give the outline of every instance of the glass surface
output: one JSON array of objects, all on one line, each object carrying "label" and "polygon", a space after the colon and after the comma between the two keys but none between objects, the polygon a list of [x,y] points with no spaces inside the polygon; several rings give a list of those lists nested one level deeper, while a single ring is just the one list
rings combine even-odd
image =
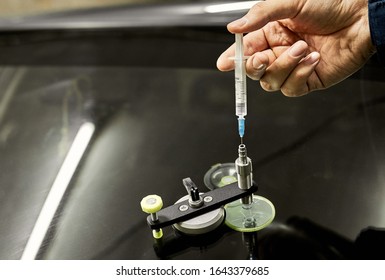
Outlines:
[{"label": "glass surface", "polygon": [[[64,259],[114,258],[145,259],[157,258],[153,248],[152,236],[139,205],[141,198],[148,194],[156,193],[162,196],[166,207],[186,194],[181,180],[189,175],[201,190],[206,190],[202,179],[208,168],[217,162],[227,162],[237,157],[238,138],[233,110],[232,76],[213,69],[197,69],[137,67],[49,67],[26,66],[2,68],[2,117],[0,166],[3,171],[1,178],[1,258],[19,258],[46,196],[77,131],[85,120],[95,122],[96,132],[88,151],[71,184],[59,213],[53,222],[54,233],[46,242],[43,258]],[[297,99],[289,99],[277,94],[264,94],[256,83],[251,83],[249,129],[247,140],[249,155],[253,161],[255,178],[259,186],[259,193],[273,202],[276,208],[276,223],[283,223],[292,216],[304,216],[352,240],[366,226],[380,226],[384,224],[383,194],[384,188],[382,173],[385,135],[383,114],[385,86],[384,82],[352,78],[324,92]],[[174,258],[219,258],[221,251],[238,252],[225,258],[243,258],[242,248],[229,248],[225,238],[219,238],[212,249],[202,252],[195,249],[183,250]],[[238,245],[237,236],[232,233],[227,237]]]}]

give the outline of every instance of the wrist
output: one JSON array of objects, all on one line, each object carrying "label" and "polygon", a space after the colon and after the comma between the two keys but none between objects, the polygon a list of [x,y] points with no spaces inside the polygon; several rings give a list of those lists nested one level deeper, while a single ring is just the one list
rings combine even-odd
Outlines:
[{"label": "wrist", "polygon": [[370,30],[371,42],[375,47],[378,56],[381,62],[385,64],[385,0],[368,0],[368,16],[369,26]]}]

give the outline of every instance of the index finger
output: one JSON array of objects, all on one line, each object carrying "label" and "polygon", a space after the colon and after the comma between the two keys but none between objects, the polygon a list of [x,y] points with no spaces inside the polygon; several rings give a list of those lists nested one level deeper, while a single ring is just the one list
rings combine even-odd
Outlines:
[{"label": "index finger", "polygon": [[295,17],[300,11],[304,5],[304,1],[302,0],[293,1],[281,0],[267,0],[258,2],[252,7],[246,15],[239,19],[228,24],[227,29],[232,33],[245,33],[253,31],[261,28],[270,22],[282,19]]}]

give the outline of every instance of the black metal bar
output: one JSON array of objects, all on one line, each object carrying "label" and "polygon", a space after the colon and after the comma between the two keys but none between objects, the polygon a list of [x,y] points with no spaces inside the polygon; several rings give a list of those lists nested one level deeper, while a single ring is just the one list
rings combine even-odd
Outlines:
[{"label": "black metal bar", "polygon": [[[157,222],[152,221],[149,215],[147,219],[147,222],[151,229],[157,229],[165,227],[180,222],[188,220],[211,211],[221,207],[226,204],[236,200],[247,196],[252,194],[257,191],[258,187],[257,186],[253,186],[249,189],[244,190],[239,188],[237,182],[229,185],[219,188],[213,190],[202,195],[202,198],[204,202],[202,206],[198,208],[193,208],[189,206],[188,200],[177,203],[161,210],[157,212],[158,220]],[[183,210],[185,211],[181,211],[181,205]]]}]

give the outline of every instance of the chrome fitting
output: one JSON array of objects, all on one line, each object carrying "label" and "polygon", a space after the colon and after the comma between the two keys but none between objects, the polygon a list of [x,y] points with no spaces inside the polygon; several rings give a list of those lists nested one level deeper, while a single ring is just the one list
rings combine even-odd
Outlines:
[{"label": "chrome fitting", "polygon": [[[241,189],[249,189],[252,185],[253,180],[252,175],[252,164],[251,159],[247,157],[247,153],[245,144],[240,144],[238,149],[238,153],[239,157],[236,159],[235,164],[237,175],[238,187]],[[245,204],[251,204],[252,202],[252,196],[249,196],[242,199],[242,203]]]}]

